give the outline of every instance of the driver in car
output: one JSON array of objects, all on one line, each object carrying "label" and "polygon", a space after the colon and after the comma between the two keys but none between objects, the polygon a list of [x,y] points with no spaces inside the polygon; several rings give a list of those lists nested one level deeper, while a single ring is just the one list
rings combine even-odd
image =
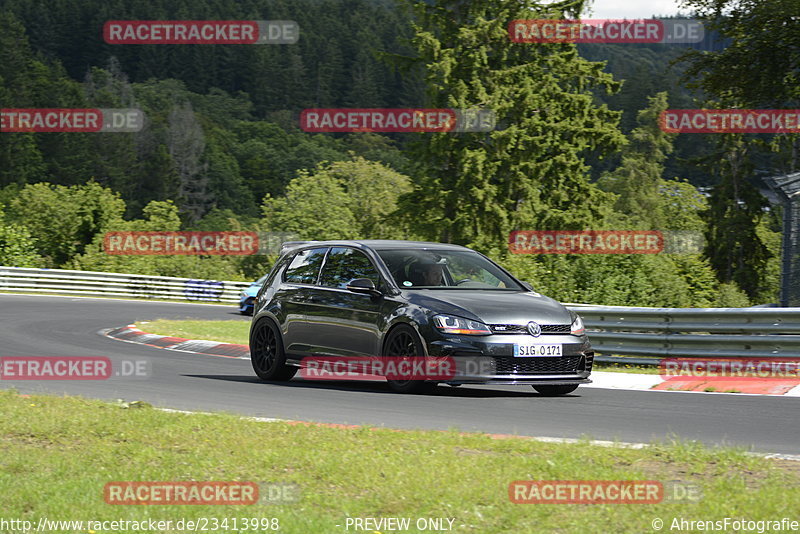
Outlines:
[{"label": "driver in car", "polygon": [[443,266],[439,264],[433,264],[425,265],[423,273],[425,284],[423,285],[430,286],[440,286],[444,285]]},{"label": "driver in car", "polygon": [[419,263],[414,264],[412,269],[414,285],[421,286],[440,286],[445,285],[444,280],[443,265],[431,262]]}]

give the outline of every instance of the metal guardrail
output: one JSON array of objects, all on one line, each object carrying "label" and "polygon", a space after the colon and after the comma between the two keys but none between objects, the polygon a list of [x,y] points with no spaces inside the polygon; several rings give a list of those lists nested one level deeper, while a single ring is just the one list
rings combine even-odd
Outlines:
[{"label": "metal guardrail", "polygon": [[[597,361],[639,364],[656,364],[663,357],[754,357],[800,357],[800,308],[655,308],[566,304],[582,316],[591,342],[597,355]],[[53,269],[37,269],[0,266],[0,291],[33,292],[74,295],[148,298],[236,303],[241,290],[249,286],[249,282],[207,280],[160,276]]]},{"label": "metal guardrail", "polygon": [[206,280],[159,276],[53,269],[40,269],[9,267],[0,266],[0,291],[34,292],[73,295],[119,297],[156,298],[180,300],[236,303],[239,299],[239,293],[251,284],[247,282]]},{"label": "metal guardrail", "polygon": [[644,364],[657,364],[660,359],[667,357],[703,357],[720,358],[743,357],[763,358],[776,357],[800,357],[800,308],[653,308],[568,304],[569,308],[580,314],[584,321],[589,338],[601,362]]}]

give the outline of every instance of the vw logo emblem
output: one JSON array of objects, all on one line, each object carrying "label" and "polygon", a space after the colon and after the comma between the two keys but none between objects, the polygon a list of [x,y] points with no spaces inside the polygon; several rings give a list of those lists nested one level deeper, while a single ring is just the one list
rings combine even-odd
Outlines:
[{"label": "vw logo emblem", "polygon": [[527,325],[527,332],[534,337],[539,337],[541,334],[541,327],[538,323],[534,321],[530,321]]}]

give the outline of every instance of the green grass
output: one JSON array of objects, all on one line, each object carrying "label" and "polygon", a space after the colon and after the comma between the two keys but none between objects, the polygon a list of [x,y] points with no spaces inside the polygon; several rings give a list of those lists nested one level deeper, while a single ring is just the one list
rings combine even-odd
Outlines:
[{"label": "green grass", "polygon": [[[707,449],[695,443],[659,444],[643,449],[607,448],[587,443],[559,444],[520,439],[497,440],[483,435],[428,431],[397,431],[369,428],[334,428],[251,421],[230,414],[190,415],[157,411],[146,404],[108,403],[74,397],[34,396],[25,398],[11,391],[0,391],[0,495],[4,519],[114,520],[247,517],[278,517],[282,533],[343,533],[346,517],[411,517],[455,517],[453,533],[576,532],[651,532],[653,518],[661,518],[668,527],[674,517],[709,520],[740,516],[751,520],[784,518],[800,505],[800,463],[754,457],[734,449]],[[298,484],[302,498],[295,504],[234,506],[111,506],[103,501],[103,486],[109,481],[243,481]],[[678,480],[700,486],[703,497],[699,502],[623,505],[512,504],[507,496],[509,483],[516,480],[582,480]]]},{"label": "green grass", "polygon": [[595,371],[629,373],[646,374],[660,375],[662,372],[659,366],[650,366],[615,363],[606,363],[596,362],[593,367],[594,372]]},{"label": "green grass", "polygon": [[143,331],[148,333],[192,339],[200,339],[228,343],[248,345],[248,341],[250,324],[250,320],[169,320],[160,319],[152,321],[142,321],[135,323],[136,327]]}]

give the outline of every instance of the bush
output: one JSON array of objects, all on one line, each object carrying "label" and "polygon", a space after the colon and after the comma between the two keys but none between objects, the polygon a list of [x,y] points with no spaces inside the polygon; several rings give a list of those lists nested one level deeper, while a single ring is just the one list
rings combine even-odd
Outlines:
[{"label": "bush", "polygon": [[25,227],[12,224],[4,224],[0,218],[0,265],[18,267],[23,267],[34,268],[43,266],[43,259],[36,251],[36,247],[33,239],[30,233]]},{"label": "bush", "polygon": [[[697,255],[544,255],[538,256],[509,254],[498,259],[499,263],[518,277],[531,283],[536,290],[560,301],[565,302],[605,305],[667,307],[708,307],[718,298],[717,283],[709,264]],[[729,289],[725,294],[732,297]]]},{"label": "bush", "polygon": [[[68,268],[83,270],[208,279],[225,280],[247,280],[238,267],[237,258],[221,256],[188,256],[178,255],[156,256],[128,255],[108,255],[103,250],[103,234],[97,234],[92,242],[86,246],[86,252],[77,256],[69,262]],[[170,201],[152,201],[142,210],[146,218],[129,221],[117,220],[107,231],[180,231],[180,221],[177,207]]]},{"label": "bush", "polygon": [[733,308],[750,306],[751,304],[746,294],[734,283],[722,283],[718,287],[713,305],[713,307],[731,307]]}]

